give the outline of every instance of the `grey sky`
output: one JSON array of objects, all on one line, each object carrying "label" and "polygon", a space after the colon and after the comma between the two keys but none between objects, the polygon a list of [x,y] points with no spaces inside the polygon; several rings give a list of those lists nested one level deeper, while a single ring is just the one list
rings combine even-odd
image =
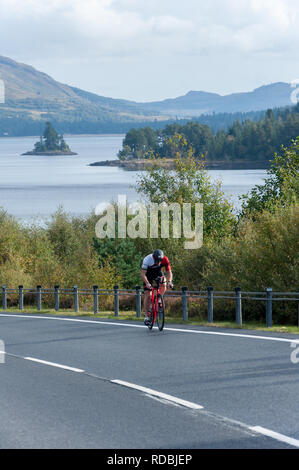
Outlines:
[{"label": "grey sky", "polygon": [[59,81],[106,96],[144,101],[162,99],[181,95],[191,90],[202,90],[224,94],[234,92],[251,90],[261,85],[279,81],[289,82],[299,77],[299,0],[293,0],[172,0],[46,0],[0,0],[0,54],[31,65]]}]

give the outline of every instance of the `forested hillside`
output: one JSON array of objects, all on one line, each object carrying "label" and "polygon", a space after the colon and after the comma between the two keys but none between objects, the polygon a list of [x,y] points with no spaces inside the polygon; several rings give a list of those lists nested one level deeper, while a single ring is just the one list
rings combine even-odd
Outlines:
[{"label": "forested hillside", "polygon": [[149,127],[138,129],[132,129],[127,133],[123,143],[123,148],[119,153],[119,158],[123,160],[127,159],[152,158],[173,158],[178,154],[186,157],[191,148],[197,158],[204,154],[210,160],[269,160],[273,157],[274,153],[279,151],[282,145],[290,145],[291,141],[299,135],[299,104],[293,107],[274,110],[268,110],[263,118],[257,122],[248,119],[243,122],[237,121],[226,130],[218,130],[215,134],[210,127],[194,121],[184,124],[176,123],[166,126],[161,130],[154,130]]},{"label": "forested hillside", "polygon": [[292,89],[288,83],[276,83],[260,87],[255,90],[244,93],[235,93],[224,96],[218,94],[201,91],[191,91],[180,97],[156,102],[149,102],[145,103],[106,97],[58,82],[50,76],[28,65],[17,62],[9,58],[0,56],[0,77],[5,88],[5,98],[4,103],[0,103],[0,136],[17,136],[40,135],[47,121],[51,122],[60,134],[126,133],[133,127],[137,128],[148,126],[154,129],[164,128],[166,124],[178,123],[182,126],[195,118],[199,123],[209,125],[212,131],[225,130],[239,120],[242,124],[247,118],[255,122],[263,117],[266,109],[290,105],[290,96]]},{"label": "forested hillside", "polygon": [[[122,122],[113,121],[106,119],[102,119],[93,120],[92,116],[85,119],[76,119],[72,115],[72,120],[68,120],[63,114],[60,119],[50,112],[44,114],[44,118],[46,115],[60,134],[88,134],[111,133],[118,133],[120,134],[128,132],[133,126],[138,129],[143,127],[148,126],[155,130],[161,129],[170,124],[178,123],[181,125],[187,124],[191,120],[187,119],[178,120],[174,119],[161,121],[159,120],[150,121]],[[0,136],[36,136],[41,134],[46,121],[43,119],[35,119],[24,112],[13,113],[0,107]],[[266,111],[258,111],[246,113],[227,113],[204,115],[196,119],[196,122],[208,125],[214,133],[220,130],[225,130],[237,121],[242,122],[249,119],[253,121],[258,121],[264,117]]]}]

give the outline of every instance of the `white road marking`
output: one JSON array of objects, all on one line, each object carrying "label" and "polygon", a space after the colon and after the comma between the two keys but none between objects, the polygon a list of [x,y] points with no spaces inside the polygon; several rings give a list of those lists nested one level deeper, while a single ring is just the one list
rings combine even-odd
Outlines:
[{"label": "white road marking", "polygon": [[[184,333],[199,334],[219,336],[223,336],[243,338],[261,340],[283,342],[289,343],[293,343],[299,341],[298,338],[299,337],[290,339],[289,338],[285,338],[269,336],[242,334],[222,332],[211,331],[193,330],[189,329],[177,328],[165,327],[163,331],[171,331]],[[138,325],[125,323],[122,321],[116,322],[112,322],[89,320],[85,320],[69,318],[54,317],[38,316],[24,315],[12,314],[4,314],[0,313],[0,317],[27,318],[33,319],[52,320],[61,321],[76,322],[105,326],[105,325],[135,328],[147,328],[143,325]]]},{"label": "white road marking", "polygon": [[[184,400],[152,389],[116,379],[112,380],[96,376],[95,377],[109,382],[115,384],[139,391],[152,398],[160,399],[162,404],[163,401],[170,402],[176,405],[180,405],[187,408],[195,410],[203,410],[204,407],[196,403]],[[227,422],[230,424],[235,424],[255,433],[264,435],[278,441],[283,442],[292,446],[299,448],[299,440],[290,437],[276,432],[260,426],[250,426],[244,423],[238,422],[222,416],[212,414],[207,412],[207,414]],[[6,355],[20,358],[26,360],[58,368],[78,373],[83,373],[88,375],[85,370],[47,361],[35,358],[18,356],[2,351]]]},{"label": "white road marking", "polygon": [[68,366],[60,364],[42,360],[36,358],[28,357],[23,357],[23,359],[30,361],[39,363],[50,366],[67,370],[79,373],[84,373],[85,371],[81,369],[75,368]]},{"label": "white road marking", "polygon": [[272,438],[279,441],[286,443],[299,448],[299,440],[289,437],[284,435],[265,428],[260,426],[253,426],[255,427],[250,427],[250,429],[256,432]]},{"label": "white road marking", "polygon": [[124,386],[125,387],[134,389],[142,392],[148,395],[151,395],[180,405],[189,408],[198,410],[204,408],[201,405],[181,399],[155,390],[134,384],[125,381],[119,380],[112,380],[109,382]]},{"label": "white road marking", "polygon": [[104,322],[93,320],[85,320],[74,318],[73,318],[51,317],[34,315],[35,316],[30,315],[8,314],[4,314],[0,313],[0,317],[4,317],[23,318],[37,319],[48,320],[64,321],[69,322],[75,322],[100,325],[105,324],[109,325],[122,326],[130,327],[135,328],[146,328],[145,325],[136,325],[124,323],[121,320],[119,323],[113,322]]}]

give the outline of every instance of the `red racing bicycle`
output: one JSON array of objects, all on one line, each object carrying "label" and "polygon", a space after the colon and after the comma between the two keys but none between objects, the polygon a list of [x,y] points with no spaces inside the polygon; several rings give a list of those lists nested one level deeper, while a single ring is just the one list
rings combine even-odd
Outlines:
[{"label": "red racing bicycle", "polygon": [[155,279],[156,285],[152,287],[151,305],[150,312],[149,320],[147,324],[148,328],[151,330],[156,322],[156,324],[161,332],[164,326],[165,318],[164,299],[160,292],[159,288],[161,283],[164,282],[165,277],[159,277]]}]

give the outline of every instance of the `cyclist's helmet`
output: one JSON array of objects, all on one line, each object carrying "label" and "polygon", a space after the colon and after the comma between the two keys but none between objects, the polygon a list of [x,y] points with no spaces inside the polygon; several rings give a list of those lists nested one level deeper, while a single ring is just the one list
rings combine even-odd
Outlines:
[{"label": "cyclist's helmet", "polygon": [[158,249],[153,252],[153,256],[154,260],[160,262],[164,258],[164,254],[162,250],[161,250]]}]

